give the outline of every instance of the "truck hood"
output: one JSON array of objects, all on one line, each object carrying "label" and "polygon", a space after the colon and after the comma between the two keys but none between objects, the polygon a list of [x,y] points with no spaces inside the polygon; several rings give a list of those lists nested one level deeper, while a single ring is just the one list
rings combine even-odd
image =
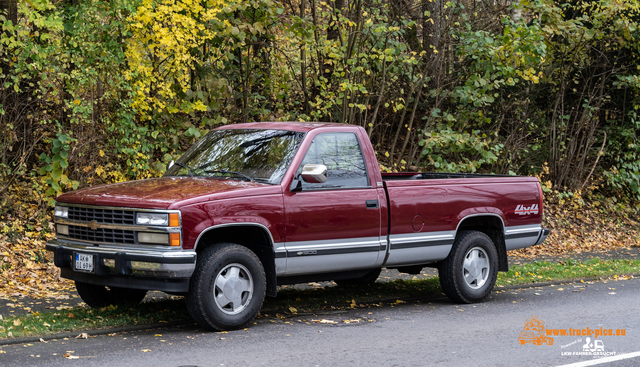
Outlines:
[{"label": "truck hood", "polygon": [[282,188],[278,185],[273,185],[229,179],[225,179],[194,177],[164,177],[160,178],[132,181],[106,185],[83,189],[63,194],[57,198],[57,202],[91,205],[153,209],[177,209],[182,206],[198,202],[235,197],[263,195],[280,193]]}]

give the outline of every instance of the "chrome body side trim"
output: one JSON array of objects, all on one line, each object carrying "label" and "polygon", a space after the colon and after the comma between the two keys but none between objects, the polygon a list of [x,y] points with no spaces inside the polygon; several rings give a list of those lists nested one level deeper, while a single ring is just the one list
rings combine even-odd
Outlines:
[{"label": "chrome body side trim", "polygon": [[397,234],[389,236],[390,244],[390,248],[389,257],[383,266],[416,265],[442,260],[447,257],[452,247],[455,237],[455,231],[440,231],[438,232],[415,233],[409,234]]},{"label": "chrome body side trim", "polygon": [[275,266],[276,276],[282,276],[285,274],[287,265],[287,252],[283,242],[278,243],[273,244],[275,259]]},{"label": "chrome body side trim", "polygon": [[290,242],[286,242],[285,246],[287,251],[287,256],[294,256],[298,255],[298,252],[309,250],[321,251],[325,253],[330,253],[333,251],[337,251],[334,253],[353,252],[367,252],[361,249],[367,249],[367,251],[378,251],[380,246],[379,237],[365,237],[363,238],[351,238],[341,239],[321,240]]},{"label": "chrome body side trim", "polygon": [[507,251],[528,247],[537,244],[543,227],[539,224],[532,225],[512,226],[505,228],[505,242]]},{"label": "chrome body side trim", "polygon": [[289,276],[341,271],[371,268],[375,267],[378,259],[381,248],[380,237],[365,237],[363,238],[353,238],[321,240],[289,242],[285,243],[287,257],[286,270],[284,275]]}]

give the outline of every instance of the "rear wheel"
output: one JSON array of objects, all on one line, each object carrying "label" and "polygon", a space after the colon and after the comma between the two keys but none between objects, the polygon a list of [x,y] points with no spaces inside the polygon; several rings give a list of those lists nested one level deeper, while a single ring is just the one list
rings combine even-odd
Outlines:
[{"label": "rear wheel", "polygon": [[195,271],[191,279],[190,290],[186,298],[188,311],[197,323],[206,328],[219,331],[237,329],[247,326],[259,313],[266,294],[266,276],[261,262],[254,252],[243,246],[227,243],[213,246],[207,249],[200,255]]},{"label": "rear wheel", "polygon": [[352,287],[357,286],[370,285],[374,283],[378,278],[381,272],[381,268],[377,268],[379,269],[375,269],[361,277],[356,278],[344,279],[338,279],[333,281],[338,285],[344,287]]},{"label": "rear wheel", "polygon": [[452,301],[463,303],[471,303],[480,302],[486,299],[494,287],[497,277],[498,260],[496,248],[492,240],[484,233],[477,231],[463,231],[457,236],[450,254],[439,267],[439,276],[441,285],[444,292]]},{"label": "rear wheel", "polygon": [[97,308],[104,307],[109,305],[136,304],[140,303],[144,298],[146,296],[147,290],[132,289],[115,287],[109,287],[85,283],[76,281],[75,283],[78,294],[86,304],[93,308]]}]

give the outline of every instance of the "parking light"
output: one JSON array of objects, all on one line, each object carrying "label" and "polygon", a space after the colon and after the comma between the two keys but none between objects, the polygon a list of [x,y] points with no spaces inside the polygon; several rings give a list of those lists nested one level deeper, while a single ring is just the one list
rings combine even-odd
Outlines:
[{"label": "parking light", "polygon": [[169,236],[165,233],[151,233],[141,232],[139,233],[138,234],[138,242],[142,243],[155,244],[160,244],[165,245],[169,244]]}]

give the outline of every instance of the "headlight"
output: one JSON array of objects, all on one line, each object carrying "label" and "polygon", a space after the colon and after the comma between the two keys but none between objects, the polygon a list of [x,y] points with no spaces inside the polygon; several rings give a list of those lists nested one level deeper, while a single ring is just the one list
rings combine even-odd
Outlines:
[{"label": "headlight", "polygon": [[139,225],[148,225],[167,226],[169,223],[169,215],[165,213],[147,213],[143,212],[141,213],[137,213],[136,222]]},{"label": "headlight", "polygon": [[165,245],[169,244],[169,235],[165,233],[147,233],[142,232],[138,233],[138,242],[143,243],[161,244]]},{"label": "headlight", "polygon": [[68,207],[59,206],[55,206],[54,215],[55,217],[68,218]]}]

